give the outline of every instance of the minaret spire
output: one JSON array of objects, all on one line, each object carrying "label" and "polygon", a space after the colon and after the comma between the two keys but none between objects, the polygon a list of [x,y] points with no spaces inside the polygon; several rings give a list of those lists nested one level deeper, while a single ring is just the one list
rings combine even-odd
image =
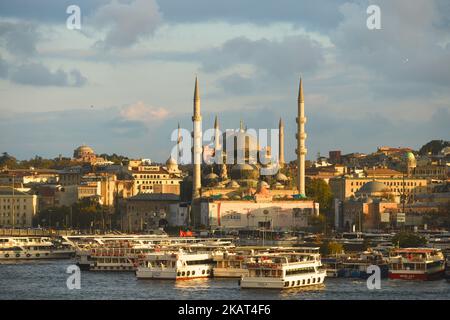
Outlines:
[{"label": "minaret spire", "polygon": [[307,151],[305,144],[306,137],[305,128],[306,119],[305,115],[304,106],[304,100],[302,79],[300,78],[299,90],[298,97],[298,115],[297,120],[297,132],[296,136],[297,140],[297,147],[296,151],[297,155],[297,185],[299,194],[306,196],[305,191],[305,158]]},{"label": "minaret spire", "polygon": [[284,124],[282,118],[280,118],[279,123],[279,163],[280,167],[283,167],[285,162],[284,157]]},{"label": "minaret spire", "polygon": [[195,83],[193,105],[193,115],[192,119],[193,123],[193,131],[192,135],[193,139],[193,150],[192,148],[193,156],[193,185],[192,200],[200,199],[201,179],[201,173],[202,151],[202,119],[200,109],[200,98],[199,91],[198,78],[196,75]]}]

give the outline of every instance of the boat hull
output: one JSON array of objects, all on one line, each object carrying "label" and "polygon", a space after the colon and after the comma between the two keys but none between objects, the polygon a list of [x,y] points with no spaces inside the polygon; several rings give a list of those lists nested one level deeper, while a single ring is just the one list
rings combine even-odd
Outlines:
[{"label": "boat hull", "polygon": [[432,273],[414,272],[409,271],[399,272],[389,272],[389,279],[406,280],[413,280],[424,281],[437,280],[442,278],[444,274],[444,270]]},{"label": "boat hull", "polygon": [[0,261],[24,260],[30,260],[51,259],[69,259],[74,257],[75,253],[74,251],[35,251],[15,252],[5,252],[0,255]]},{"label": "boat hull", "polygon": [[282,278],[258,277],[243,277],[240,281],[240,287],[243,289],[290,289],[295,288],[315,286],[323,284],[324,280],[326,276],[326,272],[310,273]]},{"label": "boat hull", "polygon": [[212,266],[208,265],[194,265],[176,269],[162,269],[156,268],[138,267],[136,271],[136,277],[139,279],[150,279],[173,280],[186,280],[200,278],[207,278],[212,276],[213,270]]},{"label": "boat hull", "polygon": [[216,268],[216,266],[213,270],[214,277],[217,278],[240,278],[243,276],[248,276],[248,269],[240,268]]}]

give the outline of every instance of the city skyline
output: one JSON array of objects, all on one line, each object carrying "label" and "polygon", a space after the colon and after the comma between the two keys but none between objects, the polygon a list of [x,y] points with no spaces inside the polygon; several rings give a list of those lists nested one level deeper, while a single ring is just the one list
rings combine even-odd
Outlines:
[{"label": "city skyline", "polygon": [[382,15],[382,30],[369,30],[366,26],[368,1],[331,1],[324,3],[285,1],[279,4],[231,1],[224,7],[220,3],[210,6],[200,0],[189,6],[179,1],[77,1],[81,11],[81,30],[68,30],[66,25],[68,1],[38,3],[22,0],[0,5],[0,90],[2,94],[0,128],[0,149],[20,159],[28,159],[37,155],[45,157],[70,156],[74,147],[86,143],[100,153],[119,153],[134,158],[151,158],[159,162],[165,161],[172,145],[170,135],[179,122],[183,128],[190,129],[192,80],[197,73],[202,83],[203,128],[212,128],[215,116],[219,116],[222,128],[236,128],[240,118],[251,128],[277,128],[279,117],[284,118],[286,161],[295,159],[295,122],[297,81],[300,73],[304,79],[308,138],[308,159],[314,159],[319,151],[323,154],[338,148],[344,152],[370,152],[383,145],[417,148],[433,139],[448,139],[450,66],[448,17],[450,9],[443,1],[418,1],[412,9],[406,1],[379,1]]}]

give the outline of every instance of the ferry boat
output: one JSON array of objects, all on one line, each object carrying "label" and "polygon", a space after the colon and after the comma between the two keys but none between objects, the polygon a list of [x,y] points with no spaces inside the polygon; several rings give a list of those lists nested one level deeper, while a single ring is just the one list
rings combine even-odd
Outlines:
[{"label": "ferry boat", "polygon": [[381,278],[387,278],[389,270],[388,260],[384,258],[380,252],[372,250],[368,250],[354,256],[350,256],[342,262],[342,271],[339,276],[350,278],[359,278],[366,279],[372,274],[367,272],[368,267],[374,265],[379,266],[381,273]]},{"label": "ferry boat", "polygon": [[75,250],[68,245],[65,244],[52,239],[48,237],[0,237],[0,261],[9,260],[20,260],[43,259],[69,259],[75,255]]},{"label": "ferry boat", "polygon": [[280,254],[266,255],[253,258],[253,260],[247,264],[249,274],[241,277],[240,284],[240,288],[256,288],[279,289],[297,288],[302,287],[318,285],[322,284],[326,276],[326,272],[321,263],[320,254],[295,253],[289,254]]},{"label": "ferry boat", "polygon": [[148,253],[183,249],[191,252],[202,251],[212,251],[220,248],[233,247],[229,240],[217,239],[208,239],[168,237],[157,237],[144,235],[138,236],[129,236],[85,237],[76,240],[75,245],[77,249],[76,256],[77,265],[83,270],[98,271],[135,271],[140,263]]},{"label": "ferry boat", "polygon": [[301,253],[319,253],[319,247],[267,247],[251,246],[249,247],[238,247],[233,250],[227,249],[223,251],[218,251],[214,252],[213,257],[215,264],[213,272],[214,277],[231,278],[240,278],[245,275],[248,275],[247,263],[253,256],[267,254],[278,254]]},{"label": "ferry boat", "polygon": [[445,267],[445,262],[443,254],[440,249],[430,248],[405,248],[403,249],[396,249],[392,251],[389,260],[389,278],[392,279],[415,280],[428,280],[439,279],[444,275]]},{"label": "ferry boat", "polygon": [[178,251],[155,252],[146,255],[144,262],[136,269],[136,277],[139,279],[159,279],[182,280],[211,277],[213,270],[213,263],[211,251],[203,253],[199,252],[195,253],[186,253],[181,249]]}]

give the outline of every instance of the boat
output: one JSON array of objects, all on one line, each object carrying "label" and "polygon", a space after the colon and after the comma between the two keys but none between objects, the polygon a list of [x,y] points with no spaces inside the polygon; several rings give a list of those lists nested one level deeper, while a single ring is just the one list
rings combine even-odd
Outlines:
[{"label": "boat", "polygon": [[441,278],[445,272],[445,261],[443,253],[440,249],[432,248],[406,248],[402,249],[394,249],[391,253],[389,260],[389,278],[392,279],[415,280],[432,280]]},{"label": "boat", "polygon": [[150,235],[123,235],[119,236],[74,237],[70,240],[73,241],[76,248],[76,261],[81,270],[100,271],[136,271],[137,267],[145,257],[149,253],[183,249],[193,252],[199,251],[211,251],[223,248],[230,248],[234,247],[229,239],[209,239],[169,237],[161,237]]},{"label": "boat", "polygon": [[381,278],[387,278],[389,269],[388,265],[388,261],[380,252],[370,249],[363,252],[355,255],[349,256],[342,261],[342,270],[338,276],[349,278],[358,278],[367,279],[372,273],[367,272],[369,267],[374,265],[379,267],[381,272]]},{"label": "boat", "polygon": [[55,239],[47,237],[31,237],[25,236],[23,237],[0,237],[0,261],[13,260],[56,259],[67,259],[72,258],[75,254],[75,250],[69,245]]},{"label": "boat", "polygon": [[247,260],[251,259],[254,255],[269,254],[294,253],[298,252],[309,253],[319,253],[319,247],[282,247],[274,246],[276,247],[256,246],[242,246],[244,247],[228,248],[222,248],[225,250],[218,250],[213,253],[213,259],[215,263],[213,275],[217,278],[240,278],[244,275],[248,275],[248,272],[246,264]]},{"label": "boat", "polygon": [[276,254],[257,256],[247,263],[248,275],[242,276],[239,282],[241,288],[255,288],[282,289],[295,288],[319,285],[323,283],[326,276],[326,270],[322,268],[320,254],[298,253],[280,254]]},{"label": "boat", "polygon": [[326,273],[327,277],[331,277],[334,278],[339,277],[343,277],[345,273],[344,267],[343,266],[343,262],[347,259],[348,255],[344,254],[335,254],[337,255],[332,255],[325,257],[322,258],[321,261],[323,265],[326,270]]},{"label": "boat", "polygon": [[159,279],[182,280],[212,277],[213,265],[214,265],[211,252],[205,252],[187,253],[181,249],[177,251],[154,252],[146,255],[145,259],[141,265],[137,267],[136,276],[139,279]]}]

